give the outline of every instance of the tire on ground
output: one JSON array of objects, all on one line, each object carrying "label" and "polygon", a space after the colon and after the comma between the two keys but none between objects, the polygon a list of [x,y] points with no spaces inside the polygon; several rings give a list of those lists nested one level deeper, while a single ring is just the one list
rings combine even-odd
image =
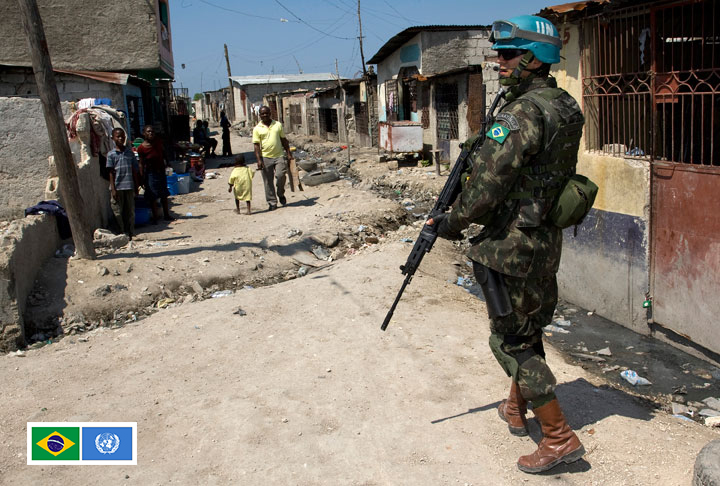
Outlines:
[{"label": "tire on ground", "polygon": [[337,171],[325,171],[323,172],[313,172],[308,174],[301,178],[302,184],[308,186],[314,186],[325,183],[337,181],[340,177]]},{"label": "tire on ground", "polygon": [[716,439],[708,443],[698,454],[694,467],[693,486],[720,486],[720,439]]}]

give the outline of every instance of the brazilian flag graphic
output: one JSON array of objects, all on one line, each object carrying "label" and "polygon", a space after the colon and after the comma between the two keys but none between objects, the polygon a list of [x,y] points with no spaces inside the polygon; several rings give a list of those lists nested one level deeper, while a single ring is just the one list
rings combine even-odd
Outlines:
[{"label": "brazilian flag graphic", "polygon": [[33,427],[31,437],[32,448],[31,455],[31,460],[45,460],[49,461],[58,460],[80,460],[80,427]]}]

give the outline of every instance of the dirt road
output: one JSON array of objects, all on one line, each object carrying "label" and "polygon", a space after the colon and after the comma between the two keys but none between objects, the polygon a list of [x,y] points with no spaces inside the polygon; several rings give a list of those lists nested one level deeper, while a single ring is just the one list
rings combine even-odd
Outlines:
[{"label": "dirt road", "polygon": [[[105,255],[96,262],[68,261],[65,267],[66,287],[46,290],[73,297],[59,307],[101,316],[110,308],[146,308],[170,294],[175,301],[145,319],[113,328],[100,327],[27,352],[25,357],[1,356],[0,477],[1,484],[299,484],[407,485],[470,484],[684,485],[689,484],[696,453],[718,433],[695,423],[680,421],[564,362],[551,346],[547,356],[560,384],[557,391],[567,416],[588,451],[584,460],[540,476],[525,475],[514,467],[518,455],[531,453],[540,437],[539,425],[531,420],[531,438],[511,437],[495,411],[509,384],[487,347],[488,325],[483,303],[456,285],[456,247],[443,240],[432,250],[404,296],[386,333],[378,328],[402,280],[398,267],[406,258],[417,229],[404,220],[404,209],[344,180],[289,194],[288,207],[265,213],[261,178],[256,174],[254,190],[255,216],[236,215],[226,191],[229,169],[220,169],[221,177],[204,182],[201,192],[178,198],[175,213],[193,215],[147,235],[132,248]],[[138,423],[138,466],[26,466],[26,425],[30,421],[129,421]],[[339,245],[326,250],[340,258],[321,268],[308,265],[306,276],[297,276],[314,243],[310,235],[341,234]],[[235,291],[230,296],[206,299],[213,285]],[[91,293],[103,282],[115,289],[101,298]],[[195,280],[204,287],[199,295],[189,290]],[[110,273],[101,276],[97,265],[105,266]]]}]

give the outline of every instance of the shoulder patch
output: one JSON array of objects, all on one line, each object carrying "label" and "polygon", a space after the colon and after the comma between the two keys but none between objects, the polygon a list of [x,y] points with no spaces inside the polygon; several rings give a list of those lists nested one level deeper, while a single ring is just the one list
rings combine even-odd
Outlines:
[{"label": "shoulder patch", "polygon": [[505,112],[501,112],[495,117],[496,121],[502,121],[506,123],[508,127],[511,131],[517,131],[520,129],[520,125],[516,117],[511,113]]},{"label": "shoulder patch", "polygon": [[510,132],[508,128],[503,126],[496,122],[490,129],[486,134],[487,137],[501,144],[503,144]]}]

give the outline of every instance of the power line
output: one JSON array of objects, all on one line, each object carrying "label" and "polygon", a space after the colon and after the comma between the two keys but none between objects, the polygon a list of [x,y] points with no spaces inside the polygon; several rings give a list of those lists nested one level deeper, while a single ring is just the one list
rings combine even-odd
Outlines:
[{"label": "power line", "polygon": [[[249,17],[275,21],[283,21],[288,22],[290,20],[271,17],[263,16],[258,15],[240,11],[222,6],[214,4],[208,1],[204,0],[200,0],[200,2],[218,9],[230,12]],[[297,22],[296,20],[292,22]]]},{"label": "power line", "polygon": [[290,10],[278,0],[274,1],[294,17],[300,22],[314,30],[327,36],[339,39],[346,40],[353,40],[349,37],[341,37],[330,34],[318,29],[305,21],[299,17],[293,12]]}]

